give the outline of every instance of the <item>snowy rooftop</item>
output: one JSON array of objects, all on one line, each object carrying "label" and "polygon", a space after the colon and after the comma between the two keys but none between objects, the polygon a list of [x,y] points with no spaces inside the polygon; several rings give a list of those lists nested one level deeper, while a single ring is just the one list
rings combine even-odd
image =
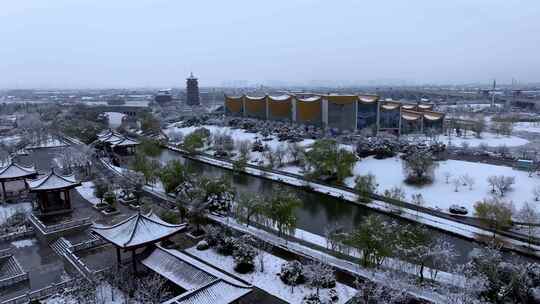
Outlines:
[{"label": "snowy rooftop", "polygon": [[175,225],[165,222],[151,212],[147,215],[138,213],[121,222],[111,226],[104,226],[95,224],[91,227],[93,231],[105,239],[119,247],[124,248],[131,248],[150,243],[154,243],[161,239],[172,235],[184,229],[186,226],[185,224]]},{"label": "snowy rooftop", "polygon": [[121,146],[129,146],[138,145],[139,143],[139,141],[132,139],[126,138],[124,138],[118,141],[113,142],[110,144],[114,147]]},{"label": "snowy rooftop", "polygon": [[276,96],[268,96],[270,100],[275,101],[285,101],[292,97],[291,96],[286,94],[282,95]]},{"label": "snowy rooftop", "polygon": [[166,302],[171,304],[182,303],[196,303],[227,304],[232,302],[247,294],[252,290],[252,286],[234,278],[188,255],[177,250],[170,250],[159,247],[152,252],[152,254],[142,261],[143,264],[184,289],[189,291]]},{"label": "snowy rooftop", "polygon": [[9,164],[1,168],[0,169],[0,180],[10,179],[17,178],[21,178],[26,177],[37,174],[37,171],[36,171],[34,166],[28,167],[23,166],[13,162],[10,162]]},{"label": "snowy rooftop", "polygon": [[131,139],[121,134],[114,131],[108,130],[105,131],[98,134],[98,140],[99,142],[108,143],[112,145],[113,146],[127,146],[138,145],[139,143],[137,140]]},{"label": "snowy rooftop", "polygon": [[250,292],[251,288],[242,288],[235,286],[229,284],[220,280],[217,280],[199,289],[185,293],[164,303],[165,304],[227,304],[232,303]]},{"label": "snowy rooftop", "polygon": [[49,174],[39,177],[36,179],[26,181],[29,186],[31,191],[55,190],[60,189],[72,188],[80,185],[80,182],[76,181],[75,176],[73,175],[63,175],[57,174],[53,169]]}]

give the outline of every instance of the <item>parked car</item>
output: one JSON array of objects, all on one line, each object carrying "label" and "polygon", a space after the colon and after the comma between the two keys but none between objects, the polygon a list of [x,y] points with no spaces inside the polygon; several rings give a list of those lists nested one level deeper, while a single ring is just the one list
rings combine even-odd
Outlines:
[{"label": "parked car", "polygon": [[453,214],[464,215],[466,215],[468,212],[467,208],[463,206],[459,206],[459,205],[454,204],[449,207],[449,212]]}]

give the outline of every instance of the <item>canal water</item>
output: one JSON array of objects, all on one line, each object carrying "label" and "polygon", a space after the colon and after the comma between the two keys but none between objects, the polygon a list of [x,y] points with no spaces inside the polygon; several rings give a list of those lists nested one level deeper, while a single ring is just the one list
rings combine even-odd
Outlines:
[{"label": "canal water", "polygon": [[[325,227],[336,222],[348,232],[361,223],[364,217],[375,213],[387,220],[392,220],[400,224],[410,224],[411,222],[374,211],[368,208],[361,206],[329,196],[272,181],[262,178],[245,174],[232,175],[231,171],[182,157],[180,153],[164,148],[157,159],[163,163],[173,160],[181,160],[193,173],[211,177],[215,177],[227,174],[232,176],[233,185],[238,193],[270,195],[276,192],[285,190],[294,192],[300,199],[302,203],[296,212],[297,220],[297,228],[319,235],[324,236]],[[455,263],[459,264],[466,263],[472,250],[479,247],[476,243],[429,227],[433,236],[444,238],[454,245],[457,255]],[[509,258],[511,254],[504,254]]]}]

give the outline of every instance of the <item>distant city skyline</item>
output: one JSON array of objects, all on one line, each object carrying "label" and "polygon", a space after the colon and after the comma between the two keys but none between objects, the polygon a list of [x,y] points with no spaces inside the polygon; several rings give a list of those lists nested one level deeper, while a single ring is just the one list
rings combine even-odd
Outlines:
[{"label": "distant city skyline", "polygon": [[196,1],[192,2],[155,0],[117,1],[23,0],[3,3],[0,15],[0,89],[45,88],[153,88],[182,87],[191,71],[198,78],[201,87],[218,86],[239,81],[257,84],[309,85],[325,83],[329,86],[374,85],[388,80],[408,84],[443,84],[490,83],[495,77],[500,84],[510,84],[513,77],[520,83],[540,83],[540,47],[535,36],[540,30],[540,5],[539,1],[467,0],[441,1],[418,0],[414,1],[379,1],[375,2],[344,0],[337,2],[310,0],[242,1]]}]

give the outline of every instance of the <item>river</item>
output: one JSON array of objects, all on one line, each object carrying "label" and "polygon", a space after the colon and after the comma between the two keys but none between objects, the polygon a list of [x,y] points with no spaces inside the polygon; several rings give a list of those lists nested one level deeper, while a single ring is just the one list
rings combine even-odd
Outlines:
[{"label": "river", "polygon": [[[348,231],[359,225],[363,218],[371,214],[377,214],[387,220],[392,220],[402,225],[410,224],[411,222],[374,211],[368,208],[329,196],[272,181],[262,178],[245,174],[232,175],[233,185],[238,193],[245,193],[269,195],[277,191],[288,190],[294,192],[301,200],[301,206],[296,210],[297,222],[297,228],[319,235],[324,236],[325,227],[333,223],[337,223]],[[157,159],[164,163],[174,159],[182,161],[192,173],[213,177],[219,176],[223,174],[231,174],[228,170],[185,158],[180,153],[164,148]],[[445,238],[454,245],[457,255],[455,263],[461,264],[467,262],[471,251],[480,246],[476,243],[435,229],[429,228],[433,236]]]}]

